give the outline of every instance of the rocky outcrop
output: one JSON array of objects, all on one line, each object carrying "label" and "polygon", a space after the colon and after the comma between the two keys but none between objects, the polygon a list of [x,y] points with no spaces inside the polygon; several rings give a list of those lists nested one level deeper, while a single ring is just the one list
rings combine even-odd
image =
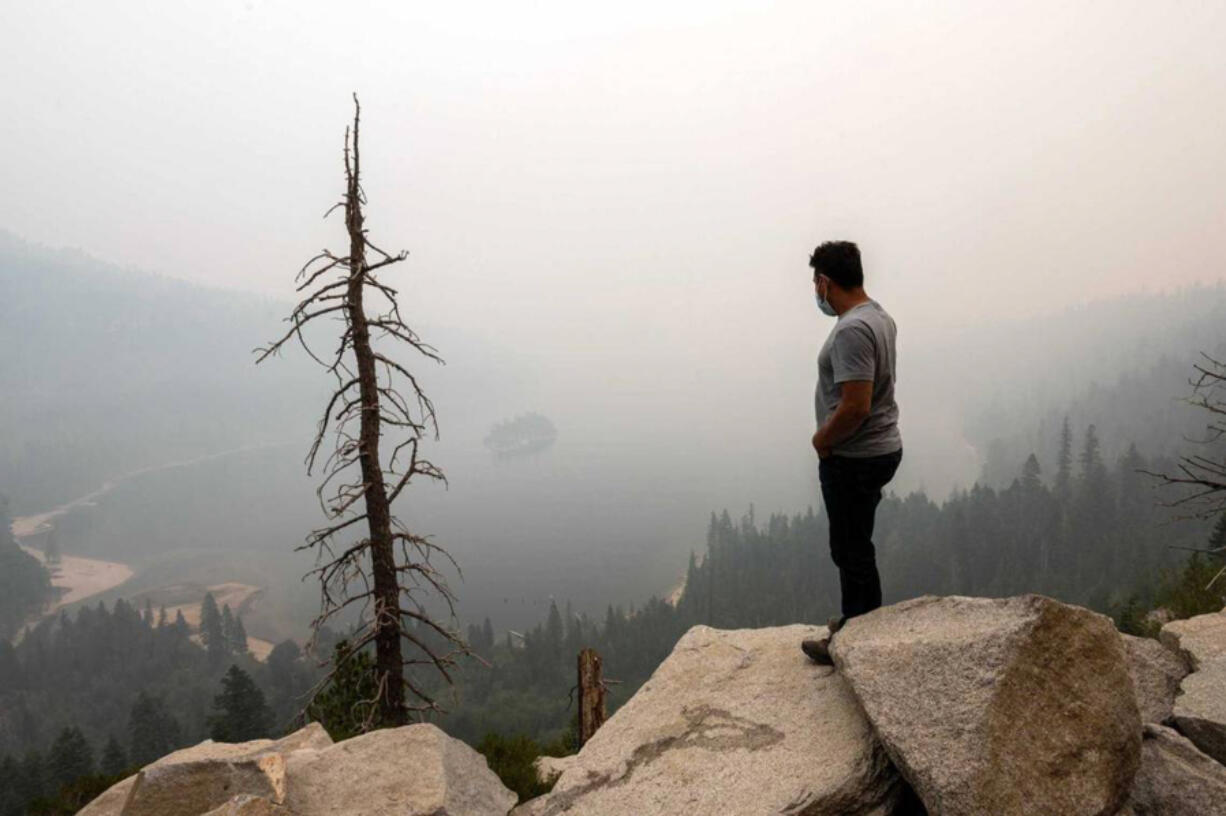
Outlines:
[{"label": "rocky outcrop", "polygon": [[236,744],[207,742],[166,756],[116,785],[79,812],[84,816],[376,816],[505,816],[517,799],[501,783],[478,752],[427,723],[374,732],[334,745],[320,725],[313,724],[279,741],[265,740]]},{"label": "rocky outcrop", "polygon": [[1122,638],[1128,658],[1128,666],[1143,723],[1164,723],[1172,716],[1175,698],[1179,690],[1180,684],[1189,671],[1185,661],[1171,649],[1155,639],[1123,634]]},{"label": "rocky outcrop", "polygon": [[704,626],[692,627],[642,688],[599,729],[577,756],[564,763],[553,792],[514,809],[513,816],[551,816],[564,813],[598,816],[697,814],[778,814],[887,816],[903,793],[902,785],[843,678],[828,667],[813,666],[798,649],[802,638],[824,635],[823,628],[797,625],[766,629],[723,631]]},{"label": "rocky outcrop", "polygon": [[1226,768],[1201,752],[1188,740],[1172,729],[1156,724],[1146,724],[1144,731],[1141,767],[1135,779],[1129,803],[1129,816],[1226,816]]},{"label": "rocky outcrop", "polygon": [[1013,598],[924,597],[880,609],[850,620],[833,639],[832,654],[890,755],[933,816],[1004,816],[1049,813],[1065,816],[1111,816],[1123,806],[1140,761],[1141,722],[1122,642],[1109,618],[1035,594]]},{"label": "rocky outcrop", "polygon": [[285,805],[296,816],[505,816],[518,799],[489,768],[484,757],[464,743],[450,737],[434,725],[422,724],[375,731],[317,751],[300,751],[289,756],[287,769],[290,782]]},{"label": "rocky outcrop", "polygon": [[883,608],[849,621],[833,640],[835,668],[815,666],[799,651],[800,640],[825,634],[824,628],[804,625],[730,631],[694,626],[639,691],[572,757],[537,759],[538,777],[556,784],[550,793],[519,806],[476,751],[427,724],[378,731],[333,745],[318,724],[284,738],[232,745],[208,742],[168,755],[114,786],[80,812],[84,816],[482,816],[727,816],[825,816],[994,816],[1226,816],[1226,614],[1168,623],[1159,642],[1119,635],[1106,617],[1038,595],[1012,598],[925,597]]}]

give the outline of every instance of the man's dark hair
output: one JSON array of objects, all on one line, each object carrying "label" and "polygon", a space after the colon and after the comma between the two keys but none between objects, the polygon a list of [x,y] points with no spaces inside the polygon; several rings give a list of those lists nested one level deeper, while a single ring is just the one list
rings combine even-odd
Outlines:
[{"label": "man's dark hair", "polygon": [[811,255],[809,265],[818,273],[825,275],[844,289],[854,289],[863,285],[863,274],[859,249],[855,243],[847,241],[831,241],[820,244]]}]

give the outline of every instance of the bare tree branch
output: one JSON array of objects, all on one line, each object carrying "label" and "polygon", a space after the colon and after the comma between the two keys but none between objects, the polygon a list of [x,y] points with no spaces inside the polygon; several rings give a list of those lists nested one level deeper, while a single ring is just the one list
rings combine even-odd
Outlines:
[{"label": "bare tree branch", "polygon": [[[376,275],[407,259],[408,252],[388,253],[368,239],[364,223],[365,194],[360,181],[360,106],[355,94],[353,123],[346,130],[343,154],[346,194],[324,214],[343,210],[349,247],[344,255],[325,249],[304,264],[295,277],[296,291],[306,294],[286,319],[290,328],[271,345],[254,349],[257,364],[277,353],[295,337],[310,356],[336,378],[306,457],[307,473],[311,474],[330,431],[333,439],[332,451],[324,459],[317,494],[322,512],[332,523],[312,531],[296,549],[316,552],[316,566],[308,572],[320,586],[320,609],[312,623],[314,649],[323,626],[341,619],[357,621],[348,652],[307,696],[307,707],[354,654],[373,646],[376,696],[353,705],[363,707],[363,728],[401,724],[413,713],[442,710],[436,694],[406,668],[430,668],[444,684],[451,685],[457,658],[475,656],[458,632],[453,594],[444,575],[431,564],[431,557],[440,554],[462,579],[453,557],[427,537],[410,532],[391,512],[391,506],[415,476],[447,483],[441,470],[418,454],[425,433],[439,434],[434,406],[409,366],[373,346],[373,330],[436,363],[443,362],[436,349],[426,343],[401,319],[396,288],[381,282]],[[309,348],[303,329],[311,322],[329,315],[343,316],[344,328],[330,362],[320,358]],[[394,446],[386,466],[379,451],[384,425],[408,436]],[[447,623],[435,619],[417,595],[423,592],[444,602],[451,616]],[[368,316],[364,293],[387,298],[387,312]],[[337,537],[359,522],[365,522],[366,534],[344,544],[335,544]],[[397,467],[398,454],[407,448],[408,464]],[[377,257],[368,262],[367,250]]]},{"label": "bare tree branch", "polygon": [[[1205,519],[1226,513],[1226,452],[1219,449],[1207,455],[1196,453],[1181,456],[1175,465],[1174,472],[1157,472],[1146,470],[1139,471],[1157,480],[1159,487],[1173,487],[1182,492],[1173,499],[1162,503],[1163,507],[1190,507],[1189,518]],[[1183,402],[1208,411],[1212,416],[1226,415],[1226,400],[1221,399],[1226,393],[1226,362],[1220,361],[1202,352],[1203,361],[1192,365],[1197,375],[1188,380],[1192,392]],[[1205,439],[1191,440],[1201,444],[1216,447],[1226,433],[1226,427],[1212,418],[1207,424],[1207,433]]]}]

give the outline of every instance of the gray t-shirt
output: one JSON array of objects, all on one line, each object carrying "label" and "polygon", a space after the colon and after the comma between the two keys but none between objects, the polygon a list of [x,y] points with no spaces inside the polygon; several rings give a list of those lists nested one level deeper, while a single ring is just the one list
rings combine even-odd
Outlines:
[{"label": "gray t-shirt", "polygon": [[838,317],[818,356],[819,377],[815,395],[815,412],[819,428],[829,417],[840,402],[840,384],[849,381],[873,381],[870,414],[850,437],[832,448],[832,454],[851,457],[866,457],[891,453],[903,447],[897,423],[899,412],[894,396],[896,327],[893,318],[875,301],[871,299],[850,309]]}]

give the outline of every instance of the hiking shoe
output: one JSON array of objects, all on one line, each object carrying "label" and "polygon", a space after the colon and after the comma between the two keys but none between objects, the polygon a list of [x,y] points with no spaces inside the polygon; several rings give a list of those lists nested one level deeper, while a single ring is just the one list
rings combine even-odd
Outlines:
[{"label": "hiking shoe", "polygon": [[828,637],[817,640],[811,639],[803,640],[801,646],[802,651],[814,662],[820,665],[833,666],[833,661],[829,652],[829,645],[830,639]]},{"label": "hiking shoe", "polygon": [[841,629],[847,619],[840,617],[835,617],[833,616],[828,619],[827,627],[828,627],[828,635],[833,636],[837,631]]}]

